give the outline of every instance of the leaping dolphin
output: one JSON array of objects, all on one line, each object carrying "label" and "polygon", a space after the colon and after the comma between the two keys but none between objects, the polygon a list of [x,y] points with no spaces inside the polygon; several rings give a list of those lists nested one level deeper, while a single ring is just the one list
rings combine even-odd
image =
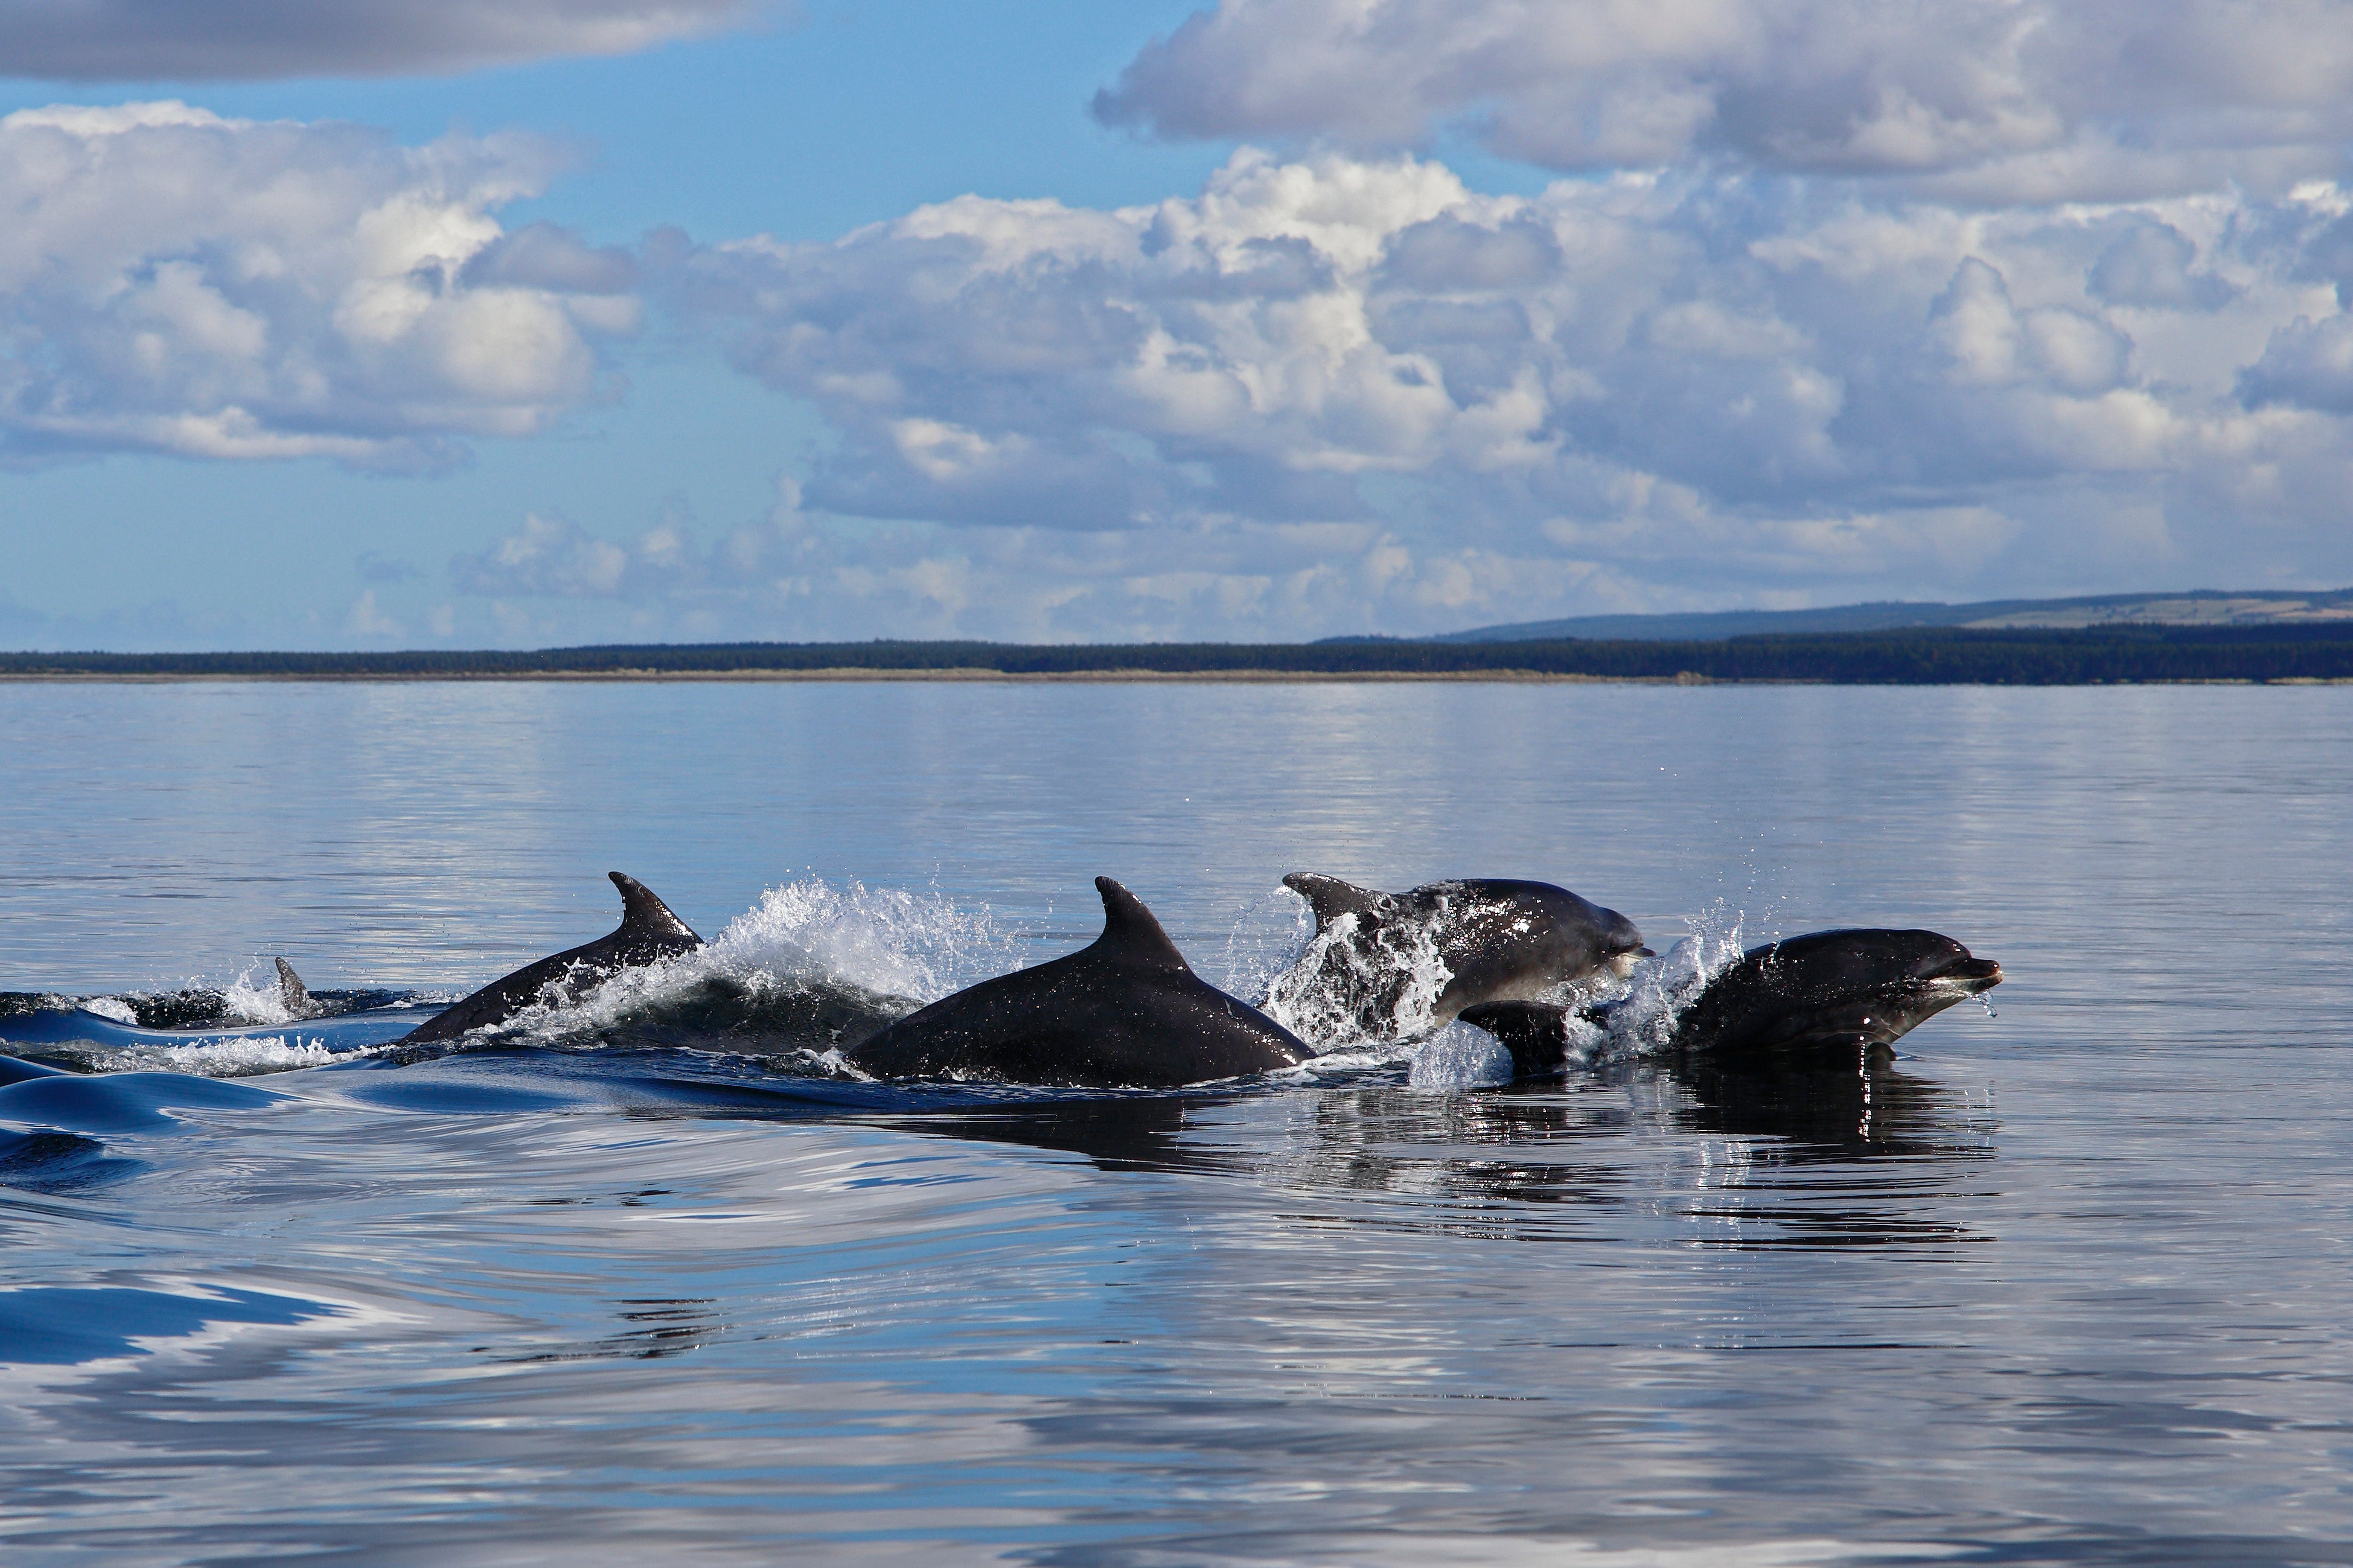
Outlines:
[{"label": "leaping dolphin", "polygon": [[954,1077],[1051,1086],[1166,1088],[1232,1078],[1298,1065],[1314,1054],[1302,1040],[1260,1011],[1198,979],[1144,902],[1109,877],[1094,879],[1105,910],[1105,930],[1095,942],[1075,953],[976,984],[899,1019],[842,1054],[859,1070],[882,1078]]},{"label": "leaping dolphin", "polygon": [[396,1044],[421,1044],[443,1040],[500,1023],[536,1000],[550,983],[568,979],[584,983],[600,980],[623,968],[650,963],[659,959],[701,949],[705,942],[644,885],[618,871],[607,872],[620,892],[625,908],[621,925],[607,936],[534,962],[483,987],[418,1026]]},{"label": "leaping dolphin", "polygon": [[[1674,1018],[1664,1044],[1668,1052],[1717,1061],[1818,1058],[1834,1052],[1882,1049],[1942,1010],[2002,983],[2000,963],[1974,957],[1966,946],[1942,934],[1923,930],[1849,929],[1817,932],[1754,948],[1708,983]],[[1521,1077],[1556,1076],[1567,1062],[1569,1008],[1556,1005],[1501,1001],[1466,1009],[1460,1016],[1504,1041]],[[1574,1016],[1606,1028],[1611,1015],[1627,1004],[1621,1000],[1586,1006]]]},{"label": "leaping dolphin", "polygon": [[[1370,1038],[1399,1038],[1441,1026],[1468,1007],[1499,1001],[1532,1001],[1562,985],[1607,971],[1623,977],[1637,958],[1651,955],[1636,926],[1627,918],[1556,885],[1502,878],[1431,882],[1402,893],[1387,893],[1314,873],[1291,873],[1282,883],[1309,901],[1320,940],[1293,969],[1278,977],[1269,990],[1268,1005],[1282,1004],[1288,1013],[1336,1010]],[[1413,986],[1436,979],[1415,973],[1432,952],[1448,973],[1424,1015],[1412,997]]]}]

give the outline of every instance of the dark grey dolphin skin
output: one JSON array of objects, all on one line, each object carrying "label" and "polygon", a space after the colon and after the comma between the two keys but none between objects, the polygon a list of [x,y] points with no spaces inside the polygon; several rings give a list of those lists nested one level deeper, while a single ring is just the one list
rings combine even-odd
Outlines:
[{"label": "dark grey dolphin skin", "polygon": [[1324,950],[1314,983],[1337,989],[1366,1034],[1385,1035],[1409,976],[1393,968],[1406,955],[1398,937],[1427,932],[1451,974],[1435,1002],[1432,1026],[1445,1024],[1468,1007],[1496,1001],[1534,1000],[1558,986],[1610,968],[1622,975],[1636,958],[1651,955],[1633,922],[1554,884],[1506,879],[1459,879],[1422,885],[1404,893],[1386,893],[1314,873],[1291,873],[1282,883],[1309,901],[1321,936],[1344,916],[1356,917],[1344,941]]},{"label": "dark grey dolphin skin", "polygon": [[280,999],[290,1018],[302,1019],[319,1016],[323,1011],[311,997],[305,984],[288,961],[280,955],[274,960],[280,983]]},{"label": "dark grey dolphin skin", "polygon": [[[1821,931],[1757,947],[1715,976],[1675,1018],[1667,1049],[1719,1061],[1803,1058],[1842,1050],[1884,1048],[1933,1015],[2001,983],[2001,967],[1941,933],[1920,930],[1850,929]],[[1502,1039],[1522,1077],[1548,1076],[1564,1070],[1567,1049],[1567,1010],[1558,1005],[1504,1001],[1467,1009],[1460,1016]],[[1582,1008],[1583,1019],[1604,1026],[1621,1001]]]},{"label": "dark grey dolphin skin", "polygon": [[1105,930],[1094,943],[1075,953],[976,984],[901,1018],[842,1053],[850,1065],[875,1077],[981,1079],[1035,1085],[1164,1088],[1229,1079],[1297,1065],[1314,1055],[1304,1043],[1263,1014],[1198,978],[1146,906],[1116,881],[1101,876],[1094,881],[1105,909]]},{"label": "dark grey dolphin skin", "polygon": [[439,1041],[497,1024],[532,1003],[550,982],[570,978],[584,981],[600,979],[618,970],[702,948],[704,942],[645,886],[621,872],[607,873],[621,893],[625,912],[619,928],[602,939],[546,957],[514,972],[468,996],[394,1043],[403,1045]]}]

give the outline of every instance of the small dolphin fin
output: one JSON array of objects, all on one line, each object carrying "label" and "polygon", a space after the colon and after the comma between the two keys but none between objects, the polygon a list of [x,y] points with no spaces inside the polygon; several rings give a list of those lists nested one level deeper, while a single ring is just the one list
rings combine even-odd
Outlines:
[{"label": "small dolphin fin", "polygon": [[1373,913],[1387,900],[1387,895],[1376,890],[1355,886],[1338,879],[1317,874],[1293,872],[1282,878],[1283,884],[1307,900],[1316,918],[1318,933],[1342,915]]},{"label": "small dolphin fin", "polygon": [[620,891],[624,904],[624,921],[616,934],[628,942],[650,942],[670,949],[683,942],[697,947],[703,945],[702,940],[643,884],[623,873],[612,871],[607,875]]},{"label": "small dolphin fin", "polygon": [[1122,959],[1173,968],[1189,973],[1189,965],[1147,907],[1116,880],[1100,875],[1094,881],[1104,906],[1106,928],[1093,947],[1116,952]]},{"label": "small dolphin fin", "polygon": [[314,1005],[304,983],[284,957],[280,956],[274,960],[278,974],[281,1002],[291,1017],[310,1016]]}]

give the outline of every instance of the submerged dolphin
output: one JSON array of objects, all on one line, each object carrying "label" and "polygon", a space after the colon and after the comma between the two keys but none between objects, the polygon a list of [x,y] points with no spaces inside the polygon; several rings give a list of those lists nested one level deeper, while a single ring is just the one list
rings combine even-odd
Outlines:
[{"label": "submerged dolphin", "polygon": [[1076,953],[981,983],[901,1018],[843,1053],[846,1061],[876,1078],[950,1077],[1056,1086],[1171,1087],[1237,1077],[1297,1065],[1314,1054],[1303,1041],[1262,1013],[1198,979],[1147,908],[1118,882],[1101,876],[1094,882],[1104,904],[1105,928],[1098,941]]},{"label": "submerged dolphin", "polygon": [[[1819,1057],[1833,1050],[1883,1048],[1945,1008],[2000,984],[2003,974],[1998,962],[1975,958],[1964,945],[1939,933],[1920,930],[1852,929],[1817,932],[1757,947],[1713,978],[1674,1018],[1665,1046],[1670,1052],[1723,1061]],[[1461,1017],[1504,1041],[1521,1077],[1556,1075],[1567,1062],[1569,1010],[1559,1005],[1502,1001],[1465,1010]],[[1586,1006],[1577,1016],[1604,1027],[1622,1000]]]},{"label": "submerged dolphin", "polygon": [[[1560,985],[1608,970],[1622,978],[1637,958],[1651,955],[1637,927],[1625,917],[1552,884],[1501,878],[1433,882],[1394,895],[1313,873],[1291,873],[1282,880],[1311,904],[1321,942],[1270,988],[1269,1002],[1280,1000],[1293,1012],[1333,1007],[1373,1037],[1394,1037],[1442,1026],[1468,1007],[1490,1002],[1535,1000]],[[1411,997],[1417,970],[1432,952],[1449,972],[1423,1017]]]},{"label": "submerged dolphin", "polygon": [[624,914],[620,927],[606,937],[542,959],[493,982],[425,1023],[396,1043],[418,1044],[443,1040],[497,1024],[533,1003],[550,983],[562,980],[586,982],[602,979],[625,967],[641,965],[705,946],[702,939],[646,887],[621,872],[607,873],[623,896]]}]

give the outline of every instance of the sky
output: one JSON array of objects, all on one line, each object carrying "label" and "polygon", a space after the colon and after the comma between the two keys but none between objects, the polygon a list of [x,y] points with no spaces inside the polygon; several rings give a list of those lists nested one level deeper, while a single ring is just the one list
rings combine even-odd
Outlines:
[{"label": "sky", "polygon": [[1406,635],[1584,614],[2353,584],[2353,0],[0,0],[0,647],[383,647],[944,636],[1042,641]]}]

